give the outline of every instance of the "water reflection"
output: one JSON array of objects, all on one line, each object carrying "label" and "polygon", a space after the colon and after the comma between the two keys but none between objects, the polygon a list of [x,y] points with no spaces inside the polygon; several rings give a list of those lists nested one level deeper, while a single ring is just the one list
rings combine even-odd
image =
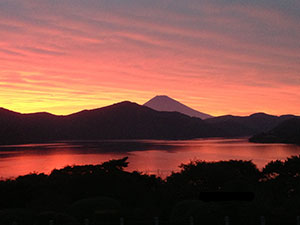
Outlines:
[{"label": "water reflection", "polygon": [[140,140],[119,140],[83,142],[79,141],[50,143],[46,144],[35,144],[8,146],[0,146],[0,178],[7,178],[26,174],[32,172],[40,172],[49,173],[55,168],[61,168],[68,165],[98,164],[107,160],[129,156],[129,171],[137,170],[150,173],[166,176],[172,171],[179,171],[178,166],[182,163],[187,163],[191,160],[199,160],[214,161],[235,159],[240,160],[252,160],[261,169],[268,161],[279,159],[285,159],[290,156],[300,154],[300,146],[281,144],[258,144],[250,143],[245,139],[202,139],[200,140],[176,141]]}]

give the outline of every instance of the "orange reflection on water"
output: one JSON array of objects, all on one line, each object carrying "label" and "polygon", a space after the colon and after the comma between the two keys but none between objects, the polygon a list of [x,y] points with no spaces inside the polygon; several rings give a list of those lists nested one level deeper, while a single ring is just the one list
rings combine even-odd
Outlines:
[{"label": "orange reflection on water", "polygon": [[1,173],[0,178],[6,178],[15,177],[21,175],[30,174],[28,173],[36,172],[40,173],[42,172],[48,174],[55,168],[59,169],[69,165],[82,165],[91,164],[95,165],[114,158],[112,155],[106,154],[101,155],[97,154],[82,155],[80,154],[61,154],[57,155],[55,154],[53,155],[45,155],[41,156],[37,155],[26,155],[14,157],[7,159],[0,159],[0,165]]},{"label": "orange reflection on water", "polygon": [[[180,171],[179,165],[183,163],[188,163],[193,160],[213,161],[228,160],[251,160],[256,164],[259,169],[261,169],[269,162],[273,160],[284,160],[292,155],[300,155],[300,146],[283,144],[261,144],[249,143],[244,139],[210,139],[206,140],[179,141],[174,142],[178,148],[173,151],[163,151],[158,150],[142,152],[133,152],[133,156],[131,158],[131,168],[139,169],[143,168],[143,171],[156,174],[168,175],[172,171]],[[173,144],[170,141],[169,144]]]},{"label": "orange reflection on water", "polygon": [[49,174],[54,168],[60,169],[68,165],[82,165],[91,164],[95,165],[111,159],[116,159],[129,156],[129,164],[128,171],[136,170],[151,174],[156,174],[164,177],[168,175],[173,171],[180,171],[179,165],[194,160],[216,161],[223,160],[252,160],[260,169],[269,162],[276,159],[283,160],[291,156],[300,154],[300,146],[281,144],[259,144],[249,143],[244,139],[203,139],[199,140],[179,141],[114,141],[92,142],[81,143],[77,142],[63,143],[55,143],[38,145],[0,146],[0,177],[4,179],[34,172]]}]

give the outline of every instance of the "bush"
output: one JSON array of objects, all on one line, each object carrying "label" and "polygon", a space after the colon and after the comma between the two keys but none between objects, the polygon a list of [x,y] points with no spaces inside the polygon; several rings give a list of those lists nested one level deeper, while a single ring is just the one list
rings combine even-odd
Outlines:
[{"label": "bush", "polygon": [[94,198],[90,198],[82,199],[72,204],[70,208],[70,214],[75,216],[81,222],[86,218],[90,220],[95,222],[101,220],[107,220],[113,218],[117,218],[120,213],[121,206],[119,202],[116,200],[112,198],[106,197],[96,197]]}]

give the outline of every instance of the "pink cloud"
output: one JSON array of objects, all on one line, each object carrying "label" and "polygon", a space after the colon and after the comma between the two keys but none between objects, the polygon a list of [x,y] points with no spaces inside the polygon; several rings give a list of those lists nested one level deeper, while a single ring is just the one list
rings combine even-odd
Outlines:
[{"label": "pink cloud", "polygon": [[[10,101],[0,99],[0,105],[9,108],[21,108],[17,102],[38,100],[44,104],[21,104],[25,111],[39,111],[39,107],[48,108],[60,113],[74,111],[84,106],[89,98],[89,107],[96,107],[126,99],[142,103],[158,93],[171,95],[211,114],[218,114],[236,112],[242,113],[258,110],[263,110],[276,113],[298,113],[300,107],[296,90],[300,83],[299,77],[300,65],[299,43],[300,29],[294,18],[289,15],[283,10],[238,4],[225,5],[220,3],[195,2],[189,6],[178,4],[170,5],[168,1],[156,2],[151,8],[147,8],[141,3],[132,2],[134,9],[109,5],[110,13],[96,5],[91,8],[89,1],[84,7],[77,1],[70,8],[64,0],[58,8],[48,2],[34,2],[22,3],[17,10],[20,14],[1,14],[0,47],[0,79],[3,95],[10,96]],[[274,104],[277,99],[286,99],[282,105]],[[68,105],[59,110],[63,103]],[[20,92],[27,94],[21,98]],[[249,103],[244,103],[245,99],[249,99]],[[271,29],[264,30],[265,26]]]}]

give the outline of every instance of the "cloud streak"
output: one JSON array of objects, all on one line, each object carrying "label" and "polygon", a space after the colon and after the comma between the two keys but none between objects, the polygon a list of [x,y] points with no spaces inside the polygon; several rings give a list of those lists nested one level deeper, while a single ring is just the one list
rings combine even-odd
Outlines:
[{"label": "cloud streak", "polygon": [[[110,1],[88,0],[83,2],[79,0],[54,0],[36,1],[6,0],[0,2],[0,82],[1,88],[0,105],[14,110],[27,112],[31,111],[48,110],[54,113],[64,114],[88,107],[93,108],[127,99],[141,103],[157,94],[167,94],[189,104],[195,108],[214,115],[232,113],[243,114],[260,110],[276,114],[293,113],[298,114],[300,106],[297,89],[300,85],[300,37],[299,14],[300,6],[297,0],[286,1],[268,0],[253,1],[229,0],[189,0],[188,2],[164,0],[157,1],[115,0]],[[282,104],[273,104],[277,100]],[[19,93],[25,93],[22,98]]]}]

